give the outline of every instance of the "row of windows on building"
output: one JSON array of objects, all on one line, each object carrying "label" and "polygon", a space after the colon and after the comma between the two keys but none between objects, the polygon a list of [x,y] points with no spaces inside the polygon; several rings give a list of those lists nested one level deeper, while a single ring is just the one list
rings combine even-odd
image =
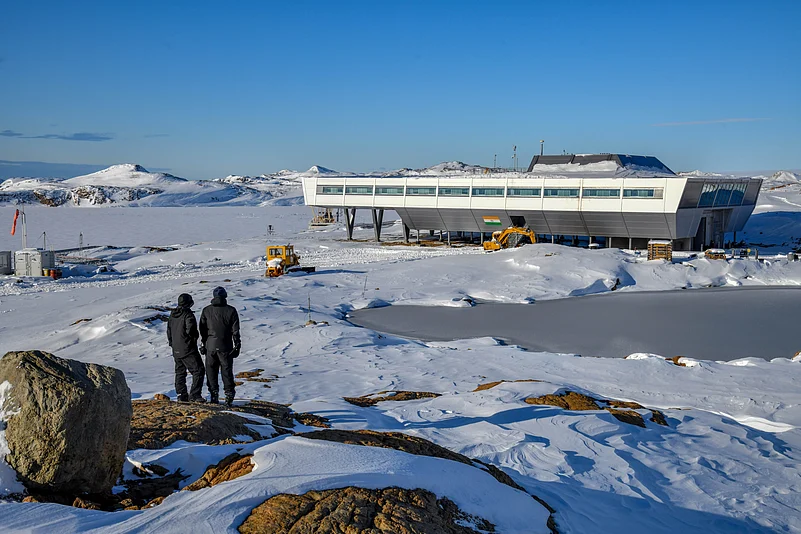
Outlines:
[{"label": "row of windows on building", "polygon": [[712,207],[732,205],[741,205],[745,196],[747,185],[746,183],[705,183],[702,188],[700,198],[698,203],[698,207]]},{"label": "row of windows on building", "polygon": [[[350,195],[403,196],[428,196],[451,197],[516,197],[577,198],[581,195],[585,198],[621,198],[621,188],[554,188],[472,187],[472,195],[470,187],[420,187],[406,186],[404,191],[404,186],[381,186],[363,185],[344,186],[334,185],[318,185],[317,193],[324,195],[340,195],[344,193]],[[640,198],[663,199],[663,188],[627,188],[622,190],[623,198]]]}]

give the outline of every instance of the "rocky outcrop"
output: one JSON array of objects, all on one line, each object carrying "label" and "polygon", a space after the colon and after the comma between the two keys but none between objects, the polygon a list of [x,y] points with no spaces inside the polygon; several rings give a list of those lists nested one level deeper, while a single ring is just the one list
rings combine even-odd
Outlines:
[{"label": "rocky outcrop", "polygon": [[298,434],[298,436],[306,438],[329,441],[347,444],[387,448],[421,456],[426,456],[445,459],[472,465],[472,461],[465,456],[449,450],[425,439],[398,432],[380,432],[369,430],[350,430],[329,429]]},{"label": "rocky outcrop", "polygon": [[247,426],[251,422],[247,419],[227,412],[223,406],[174,402],[162,400],[133,401],[133,414],[130,437],[128,443],[128,449],[158,449],[166,447],[179,440],[214,445],[241,442],[236,436],[246,436],[251,440],[263,439],[260,434]]},{"label": "rocky outcrop", "polygon": [[542,382],[541,380],[533,379],[519,379],[517,380],[502,380],[485,383],[479,385],[472,391],[477,392],[488,390],[493,388],[503,383],[524,383],[528,382],[531,383]]},{"label": "rocky outcrop", "polygon": [[[174,402],[160,398],[133,401],[133,414],[128,449],[156,449],[163,448],[179,440],[214,445],[227,444],[268,438],[249,426],[261,424],[248,418],[247,413],[269,419],[277,434],[288,433],[295,423],[296,418],[303,419],[305,424],[317,423],[313,426],[326,426],[328,421],[324,418],[310,414],[294,414],[288,406],[264,401],[251,401],[246,404],[229,407],[222,405]],[[242,440],[245,435],[248,439]]]},{"label": "rocky outcrop", "polygon": [[343,397],[344,400],[352,404],[362,407],[369,407],[384,401],[405,401],[429,398],[435,398],[441,396],[440,394],[431,392],[403,391],[382,391],[374,394],[357,397]]},{"label": "rocky outcrop", "polygon": [[561,394],[551,394],[526,398],[525,402],[529,404],[556,406],[566,410],[577,411],[607,410],[619,421],[643,428],[646,428],[644,417],[635,410],[647,410],[651,412],[651,421],[662,426],[669,426],[663,413],[654,409],[648,409],[637,403],[625,401],[596,399],[587,395],[571,391],[566,391]]},{"label": "rocky outcrop", "polygon": [[3,412],[14,414],[8,418],[5,434],[9,450],[5,460],[17,472],[20,479],[29,489],[46,492],[83,493],[101,493],[110,491],[117,481],[123,465],[131,420],[131,393],[120,370],[105,366],[63,359],[42,351],[8,352],[0,361],[0,383],[9,382],[11,386],[2,407]]},{"label": "rocky outcrop", "polygon": [[222,460],[217,464],[208,467],[206,471],[202,477],[184,488],[184,490],[195,491],[216,485],[220,483],[236,479],[249,473],[253,470],[254,466],[253,462],[251,461],[252,455],[247,455],[243,456],[237,453],[233,453]]},{"label": "rocky outcrop", "polygon": [[495,532],[495,526],[485,519],[469,515],[461,511],[456,504],[446,498],[437,499],[436,495],[424,489],[406,489],[394,487],[373,490],[356,487],[347,487],[324,491],[310,491],[302,495],[283,494],[272,497],[256,508],[239,528],[241,534],[285,534],[306,532],[320,534],[362,533],[367,534],[393,533],[398,534],[470,534]]}]

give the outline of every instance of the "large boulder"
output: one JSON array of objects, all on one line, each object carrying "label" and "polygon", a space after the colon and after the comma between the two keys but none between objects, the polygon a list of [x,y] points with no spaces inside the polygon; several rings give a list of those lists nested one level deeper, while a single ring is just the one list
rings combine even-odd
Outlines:
[{"label": "large boulder", "polygon": [[356,487],[345,487],[323,491],[310,491],[302,495],[284,494],[273,496],[257,507],[239,528],[240,534],[284,534],[307,533],[330,534],[378,534],[385,533],[408,534],[476,534],[480,532],[496,532],[495,525],[484,519],[464,513],[456,504],[446,498],[440,498],[425,489],[407,489],[392,487],[381,489],[368,489]]},{"label": "large boulder", "polygon": [[5,434],[9,451],[4,460],[15,470],[26,487],[37,491],[71,493],[103,493],[111,490],[120,475],[124,461],[132,415],[131,394],[122,371],[110,367],[63,359],[42,351],[8,352],[0,361],[0,383],[9,382],[11,387],[0,410],[13,414],[8,418]]}]

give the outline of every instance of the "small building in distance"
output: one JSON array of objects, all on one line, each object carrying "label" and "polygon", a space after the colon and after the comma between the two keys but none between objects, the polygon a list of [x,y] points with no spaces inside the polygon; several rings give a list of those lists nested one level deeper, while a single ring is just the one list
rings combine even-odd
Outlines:
[{"label": "small building in distance", "polygon": [[407,238],[410,230],[485,233],[511,226],[529,227],[545,242],[584,235],[607,246],[645,249],[649,240],[670,240],[674,250],[702,250],[735,239],[754,210],[761,185],[761,179],[714,177],[678,176],[656,157],[619,154],[590,154],[586,155],[538,155],[533,158],[527,171],[448,176],[314,177],[304,179],[303,185],[305,204],[325,208],[345,208],[350,238],[356,209],[370,209],[377,224],[376,238],[380,238],[380,223],[384,210],[395,210],[404,222]]}]

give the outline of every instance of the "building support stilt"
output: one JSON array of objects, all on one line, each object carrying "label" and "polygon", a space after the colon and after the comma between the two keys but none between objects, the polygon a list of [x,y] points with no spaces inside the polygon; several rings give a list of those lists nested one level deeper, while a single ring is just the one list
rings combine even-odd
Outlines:
[{"label": "building support stilt", "polygon": [[410,228],[405,224],[403,224],[404,235],[404,239],[406,243],[409,243],[410,239]]},{"label": "building support stilt", "polygon": [[353,240],[353,233],[355,224],[356,208],[345,208],[346,222],[348,240]]},{"label": "building support stilt", "polygon": [[381,230],[383,221],[384,209],[371,209],[374,229],[375,238],[376,242],[380,242]]}]

